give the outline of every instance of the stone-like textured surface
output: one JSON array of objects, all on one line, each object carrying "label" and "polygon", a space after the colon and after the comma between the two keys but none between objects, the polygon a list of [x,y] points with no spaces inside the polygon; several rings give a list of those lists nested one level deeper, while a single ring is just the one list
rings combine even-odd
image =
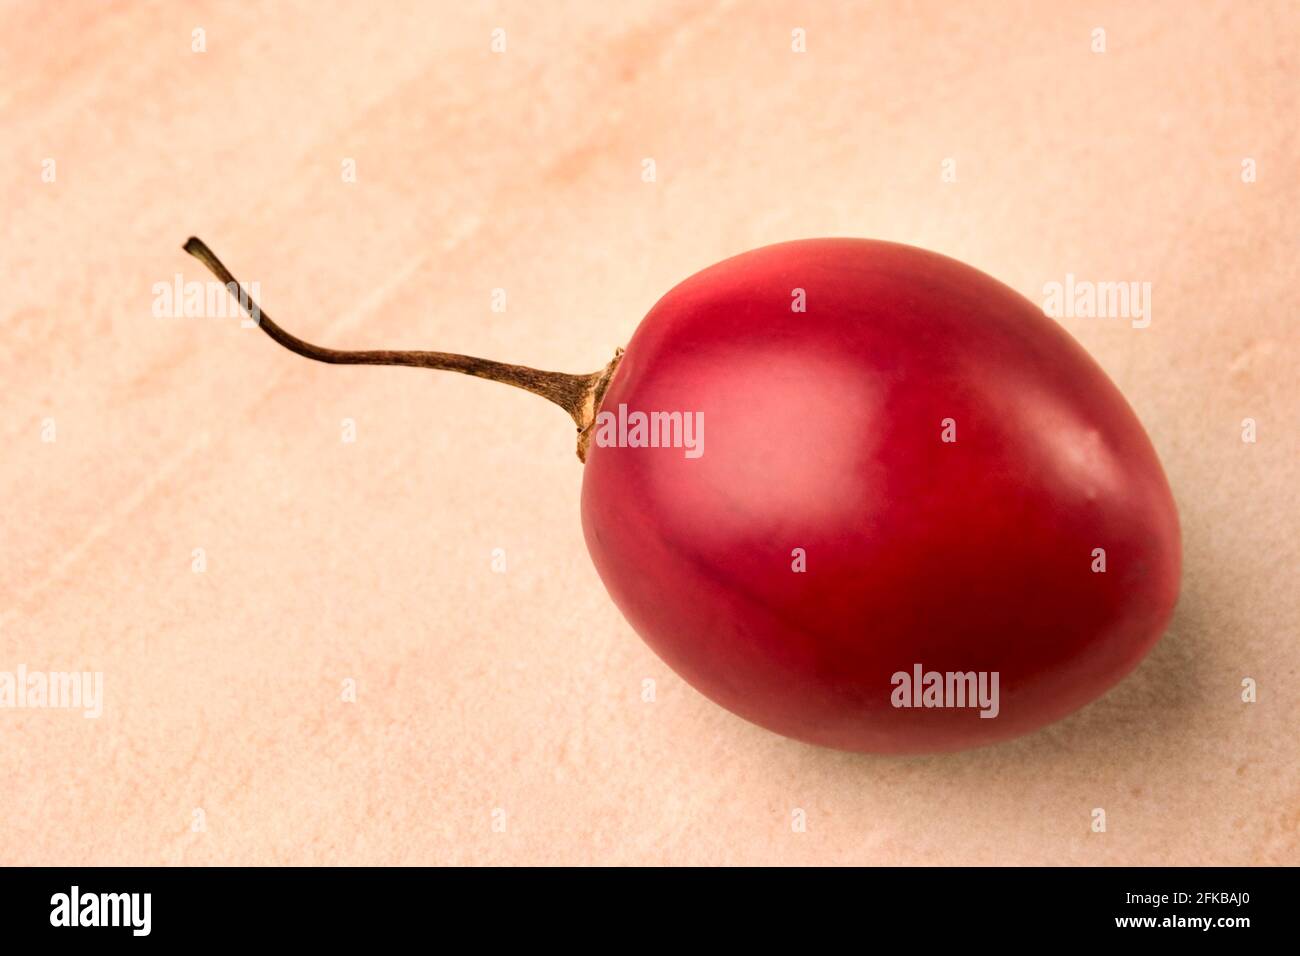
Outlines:
[{"label": "stone-like textured surface", "polygon": [[[6,4],[0,11],[0,347],[3,549],[0,577],[0,669],[102,670],[107,700],[100,720],[60,711],[0,710],[0,863],[1300,863],[1296,407],[1297,14],[1293,3],[1184,4],[1151,4],[614,4],[420,4],[112,5]],[[881,759],[822,751],[772,736],[711,705],[673,676],[636,638],[604,595],[582,545],[572,430],[561,412],[523,393],[448,374],[308,364],[229,319],[153,317],[153,283],[207,276],[179,247],[191,232],[204,237],[290,330],[335,346],[437,347],[577,372],[599,368],[657,297],[689,273],[736,251],[795,236],[860,235],[912,242],[967,260],[1034,298],[1064,277],[1152,282],[1153,323],[1063,319],[1123,389],[1154,439],[1181,507],[1185,545],[1184,596],[1169,634],[1138,671],[1104,699],[1048,730],[1003,746],[941,758]],[[1259,703],[1241,703],[1242,678],[1259,681]],[[1094,807],[1107,810],[1107,833],[1089,832]],[[1258,442],[1242,443],[1242,419],[1258,420]],[[807,53],[791,53],[792,29],[807,30]],[[506,29],[506,52],[490,52],[493,28]],[[191,572],[193,548],[206,549],[207,572]],[[1106,53],[1091,52],[1093,28],[1106,29]],[[507,290],[507,311],[491,311],[492,289]],[[1242,183],[1245,157],[1257,161],[1258,182]],[[341,420],[355,420],[356,443],[341,442]],[[356,680],[357,703],[340,701],[344,680]]]}]

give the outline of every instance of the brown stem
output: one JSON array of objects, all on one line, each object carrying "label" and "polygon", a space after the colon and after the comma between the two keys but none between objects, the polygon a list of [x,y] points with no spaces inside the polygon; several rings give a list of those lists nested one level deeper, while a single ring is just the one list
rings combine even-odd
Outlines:
[{"label": "brown stem", "polygon": [[199,260],[236,295],[241,306],[270,337],[288,350],[320,362],[338,364],[399,365],[452,371],[505,383],[540,395],[564,409],[576,423],[579,433],[578,456],[584,461],[591,430],[602,398],[622,355],[622,349],[617,350],[614,359],[600,371],[584,375],[550,372],[463,355],[428,351],[367,350],[363,351],[337,350],[314,345],[287,332],[269,318],[204,242],[192,236],[184,245],[184,250]]}]

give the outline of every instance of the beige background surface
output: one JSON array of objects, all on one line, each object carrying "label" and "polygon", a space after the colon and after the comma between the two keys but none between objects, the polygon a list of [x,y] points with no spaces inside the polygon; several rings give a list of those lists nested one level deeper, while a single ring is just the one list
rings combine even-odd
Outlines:
[{"label": "beige background surface", "polygon": [[[1296,414],[1297,6],[1293,3],[1048,4],[518,3],[3,3],[0,7],[0,205],[3,563],[0,567],[0,669],[102,670],[107,701],[100,720],[56,710],[0,710],[0,864],[420,863],[1300,863]],[[333,346],[442,348],[575,372],[597,369],[669,286],[725,255],[795,236],[860,235],[916,243],[972,262],[1038,301],[1044,284],[1066,277],[1153,283],[1153,325],[1140,331],[1119,320],[1064,319],[1129,397],[1161,454],[1181,508],[1186,553],[1182,602],[1169,633],[1137,672],[1101,701],[1043,732],[1002,746],[951,756],[889,760],[824,751],[775,737],[720,710],[679,681],[638,639],[605,596],[582,544],[572,430],[561,412],[525,393],[445,373],[314,365],[225,318],[154,318],[153,283],[208,277],[179,247],[190,233],[204,237],[289,329]],[[1259,681],[1258,703],[1240,701],[1243,676]],[[1106,808],[1108,832],[1090,833],[1092,808]],[[807,53],[790,52],[793,28],[807,29]],[[506,29],[506,53],[490,52],[492,28]],[[492,289],[507,289],[507,312],[490,311]],[[1258,442],[1241,441],[1245,417],[1258,420]],[[206,549],[207,572],[191,572],[192,549]],[[1257,161],[1258,182],[1242,182],[1242,159]],[[343,418],[356,420],[357,442],[340,441]],[[644,157],[656,159],[657,182],[641,181]],[[207,52],[190,51],[194,28],[206,30]],[[1106,53],[1089,49],[1097,26],[1106,29]]]}]

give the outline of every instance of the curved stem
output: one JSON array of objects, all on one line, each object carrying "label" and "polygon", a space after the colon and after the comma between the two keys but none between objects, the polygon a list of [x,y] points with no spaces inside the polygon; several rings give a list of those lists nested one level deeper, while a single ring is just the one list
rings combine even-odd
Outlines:
[{"label": "curved stem", "polygon": [[585,375],[550,372],[458,354],[424,351],[368,350],[338,350],[314,345],[284,330],[267,316],[206,244],[196,237],[190,237],[183,246],[185,251],[199,260],[236,295],[241,306],[270,337],[286,349],[313,360],[333,364],[397,365],[454,371],[515,386],[541,396],[561,407],[574,419],[580,434],[579,457],[585,460],[586,438],[595,417],[601,398],[621,355],[621,349],[605,369]]}]

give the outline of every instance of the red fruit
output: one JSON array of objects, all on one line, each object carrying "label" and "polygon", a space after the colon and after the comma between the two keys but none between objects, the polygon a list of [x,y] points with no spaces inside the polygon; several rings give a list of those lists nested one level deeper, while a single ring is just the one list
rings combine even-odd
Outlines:
[{"label": "red fruit", "polygon": [[[949,258],[898,244],[833,238],[772,245],[719,263],[682,282],[658,302],[639,326],[603,398],[602,409],[699,410],[705,423],[704,455],[690,460],[677,448],[590,447],[584,474],[582,512],[588,547],[608,591],[638,633],[683,678],[719,704],[764,727],[801,740],[852,750],[895,753],[956,749],[1013,737],[1057,719],[1097,697],[1131,670],[1158,639],[1176,601],[1180,563],[1179,528],[1170,490],[1147,436],[1120,393],[1078,343],[1026,299],[989,276]],[[968,708],[898,708],[891,704],[891,674],[925,672],[999,671],[1000,708],[991,720]],[[807,312],[792,312],[796,288],[805,290]],[[806,552],[806,572],[792,571],[796,547]],[[1105,572],[1094,572],[1097,548],[1104,549]]]},{"label": "red fruit", "polygon": [[[579,456],[587,455],[581,506],[586,539],[600,576],[632,626],[669,665],[709,698],[757,724],[795,738],[844,749],[892,753],[952,750],[1017,736],[1061,717],[1100,695],[1134,667],[1160,636],[1177,598],[1181,545],[1175,505],[1151,443],[1120,393],[1082,348],[1029,301],[985,274],[946,257],[893,243],[830,238],[769,246],[719,263],[677,285],[652,308],[623,354],[598,373],[578,377],[432,352],[341,352],[306,344],[260,315],[262,329],[293,351],[326,362],[418,365],[495,378],[541,394],[568,410],[580,429]],[[679,412],[704,422],[698,456],[682,447],[620,447],[602,421],[619,413]],[[227,283],[235,279],[197,239],[185,245]],[[952,700],[958,689],[975,696],[977,684],[989,700]]]}]

